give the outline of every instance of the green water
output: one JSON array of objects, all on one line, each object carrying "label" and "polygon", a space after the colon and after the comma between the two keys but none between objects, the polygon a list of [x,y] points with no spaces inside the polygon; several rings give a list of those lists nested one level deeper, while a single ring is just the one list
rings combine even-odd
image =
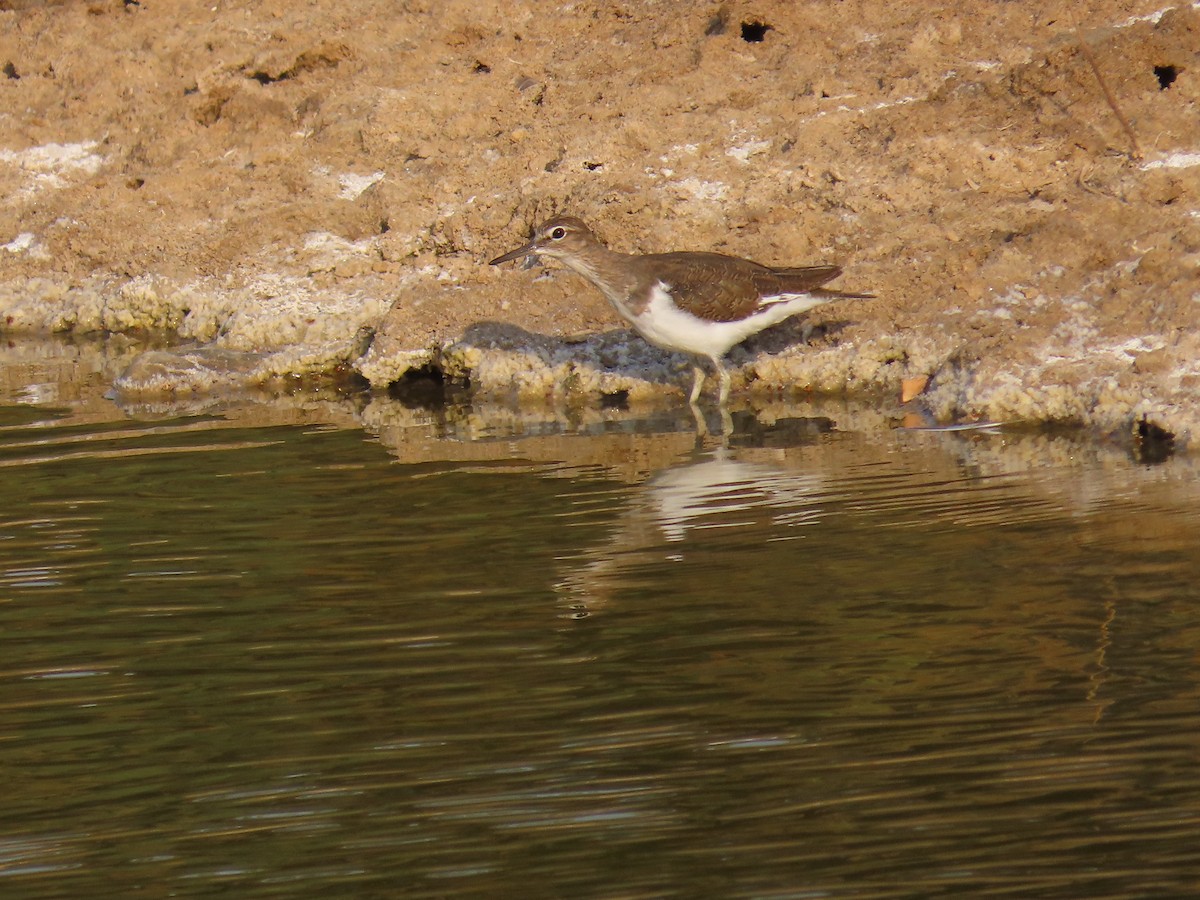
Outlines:
[{"label": "green water", "polygon": [[1116,451],[1035,435],[968,438],[856,430],[839,421],[764,427],[725,450],[633,415],[590,426],[456,427],[435,414],[432,425],[346,425],[387,420],[386,410],[289,413],[295,424],[246,424],[272,415],[236,410],[163,417],[11,402],[0,411],[0,702],[4,813],[0,821],[0,896],[486,897],[1116,897],[1189,895],[1200,879],[1200,491],[1187,459],[1147,469]]}]

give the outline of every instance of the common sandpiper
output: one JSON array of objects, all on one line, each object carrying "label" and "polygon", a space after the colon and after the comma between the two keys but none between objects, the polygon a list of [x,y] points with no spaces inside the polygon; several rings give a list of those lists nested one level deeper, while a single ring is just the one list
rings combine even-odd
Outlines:
[{"label": "common sandpiper", "polygon": [[[724,408],[730,391],[730,378],[721,360],[731,348],[751,336],[787,318],[836,299],[868,299],[875,295],[832,290],[822,287],[842,273],[839,266],[770,267],[742,258],[711,252],[674,252],[642,255],[620,253],[607,248],[579,218],[557,215],[536,228],[531,241],[490,261],[492,266],[523,257],[549,257],[557,260],[592,283],[643,339],[662,348],[709,359],[720,380],[719,404]],[[694,407],[700,395],[705,375],[697,359],[689,402]]]}]

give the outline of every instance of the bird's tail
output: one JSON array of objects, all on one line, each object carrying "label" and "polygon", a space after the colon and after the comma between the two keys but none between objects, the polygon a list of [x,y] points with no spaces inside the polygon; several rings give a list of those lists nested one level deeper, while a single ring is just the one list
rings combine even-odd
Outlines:
[{"label": "bird's tail", "polygon": [[821,298],[823,302],[835,299],[869,299],[875,296],[871,294],[842,291],[821,287],[842,274],[842,269],[835,265],[820,265],[820,266],[773,268],[758,286],[763,296],[783,296],[803,294]]}]

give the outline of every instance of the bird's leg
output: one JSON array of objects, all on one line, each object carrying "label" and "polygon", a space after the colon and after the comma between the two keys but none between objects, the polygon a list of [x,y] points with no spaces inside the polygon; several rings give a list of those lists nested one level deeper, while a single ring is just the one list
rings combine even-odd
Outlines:
[{"label": "bird's leg", "polygon": [[705,377],[703,370],[698,363],[693,363],[693,370],[694,377],[693,384],[689,398],[689,405],[695,406],[700,396]]},{"label": "bird's leg", "polygon": [[724,408],[728,400],[730,389],[730,376],[718,357],[709,357],[713,363],[719,378],[720,382],[719,398],[718,403],[719,407]]},{"label": "bird's leg", "polygon": [[707,424],[703,412],[697,404],[693,403],[689,407],[694,419],[696,430],[696,449],[701,449],[704,441],[707,437],[709,433]]}]

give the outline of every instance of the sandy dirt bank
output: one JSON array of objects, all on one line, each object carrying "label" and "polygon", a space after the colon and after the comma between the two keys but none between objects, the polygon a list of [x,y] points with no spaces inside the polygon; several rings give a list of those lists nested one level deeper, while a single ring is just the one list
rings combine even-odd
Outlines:
[{"label": "sandy dirt bank", "polygon": [[1200,9],[1152,2],[891,4],[879,2],[444,2],[0,0],[0,331],[170,331],[196,347],[135,362],[123,381],[129,393],[192,393],[354,369],[379,390],[417,368],[467,380],[482,394],[583,398],[677,395],[688,385],[686,361],[647,346],[625,330],[600,297],[570,273],[489,268],[483,261],[521,242],[534,222],[561,210],[584,217],[613,247],[630,252],[707,248],[790,266],[835,261],[847,270],[838,284],[879,298],[823,307],[734,351],[735,391],[774,400],[807,391],[895,396],[907,380],[930,379],[916,402],[944,421],[976,417],[1076,423],[1116,432],[1145,419],[1175,433],[1182,447],[1200,427]]}]

